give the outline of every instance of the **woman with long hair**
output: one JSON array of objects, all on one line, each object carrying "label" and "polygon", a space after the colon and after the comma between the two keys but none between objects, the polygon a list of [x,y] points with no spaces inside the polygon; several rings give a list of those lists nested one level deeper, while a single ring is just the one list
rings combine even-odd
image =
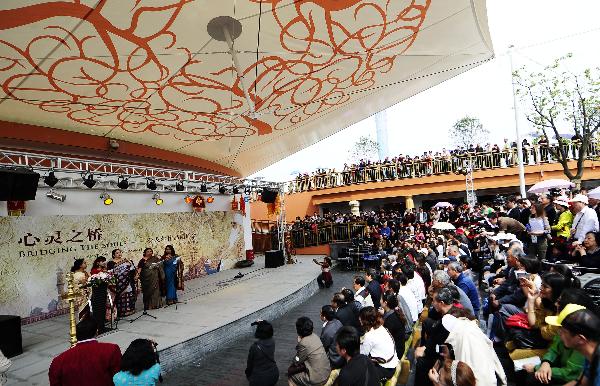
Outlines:
[{"label": "woman with long hair", "polygon": [[183,290],[183,263],[180,256],[177,255],[172,245],[166,245],[162,259],[165,278],[165,288],[164,292],[166,297],[166,301],[167,305],[175,304],[178,300],[177,295],[177,289]]},{"label": "woman with long hair", "polygon": [[429,372],[429,378],[435,386],[476,386],[476,378],[471,368],[465,362],[449,359],[439,360],[433,368]]},{"label": "woman with long hair", "polygon": [[402,358],[405,349],[406,335],[406,329],[407,319],[399,305],[398,300],[398,296],[392,291],[388,290],[382,295],[381,304],[383,311],[383,320],[384,318],[383,326],[389,331],[393,338],[395,344],[397,357]]},{"label": "woman with long hair", "polygon": [[143,296],[144,310],[159,308],[162,305],[160,293],[160,281],[164,279],[164,274],[163,265],[159,259],[154,254],[152,248],[146,248],[143,252],[143,256],[137,266],[137,274],[140,278],[141,288]]},{"label": "woman with long hair", "polygon": [[135,339],[129,346],[123,355],[121,361],[121,370],[113,376],[113,381],[116,386],[127,386],[131,385],[142,386],[154,386],[160,378],[160,366],[155,348],[155,344],[151,341],[147,339]]},{"label": "woman with long hair", "polygon": [[394,340],[389,331],[383,326],[384,322],[382,318],[374,307],[368,306],[361,309],[359,316],[360,323],[365,332],[363,341],[360,346],[360,353],[367,356],[375,363],[379,375],[379,379],[384,380],[388,380],[394,375],[395,369],[399,361]]},{"label": "woman with long hair", "polygon": [[550,232],[550,225],[546,216],[546,213],[542,204],[540,203],[531,204],[531,216],[527,227],[531,240],[529,244],[529,253],[539,259],[545,259],[548,245],[548,236]]},{"label": "woman with long hair", "polygon": [[112,260],[114,264],[113,272],[116,278],[116,304],[118,317],[123,317],[131,315],[135,312],[135,303],[137,298],[136,294],[135,283],[136,272],[134,263],[131,261],[123,258],[121,249],[114,249],[112,252]]},{"label": "woman with long hair", "polygon": [[73,264],[70,270],[73,274],[73,279],[75,288],[80,290],[80,295],[75,299],[76,314],[79,320],[84,318],[90,313],[88,303],[91,293],[90,287],[84,287],[87,283],[90,274],[86,271],[87,265],[84,259],[75,259]]}]

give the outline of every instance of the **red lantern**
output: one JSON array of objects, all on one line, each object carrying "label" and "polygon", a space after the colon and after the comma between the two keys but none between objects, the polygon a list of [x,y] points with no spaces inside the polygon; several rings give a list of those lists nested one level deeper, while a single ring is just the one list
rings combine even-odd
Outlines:
[{"label": "red lantern", "polygon": [[232,198],[231,204],[231,208],[233,211],[237,211],[239,208],[238,202],[236,201],[235,194]]},{"label": "red lantern", "polygon": [[206,199],[207,204],[208,203],[213,203],[214,201],[214,197],[210,196]]}]

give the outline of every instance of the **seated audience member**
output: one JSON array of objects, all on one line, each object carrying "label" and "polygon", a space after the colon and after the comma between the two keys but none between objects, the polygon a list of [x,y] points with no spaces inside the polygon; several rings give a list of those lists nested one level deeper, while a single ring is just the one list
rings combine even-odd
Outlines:
[{"label": "seated audience member", "polygon": [[[526,386],[557,385],[563,385],[567,383],[576,381],[580,376],[582,372],[585,360],[584,356],[579,352],[571,348],[567,349],[557,333],[553,338],[548,350],[541,359],[542,363],[536,366],[528,364],[523,366],[523,370],[516,373],[516,384]],[[571,310],[563,311],[567,304],[576,304],[584,307],[593,305],[593,301],[582,289],[565,289],[557,302],[559,311],[557,319],[564,319],[568,312],[575,312]],[[550,321],[554,321],[553,317]]]},{"label": "seated audience member", "polygon": [[121,364],[121,370],[113,376],[113,381],[115,386],[126,386],[130,385],[149,386],[155,386],[160,377],[160,365],[157,361],[157,356],[153,342],[147,339],[134,339],[126,350],[122,357]]},{"label": "seated audience member", "polygon": [[292,374],[288,370],[288,380],[290,385],[303,386],[316,386],[324,385],[327,381],[331,370],[329,360],[320,339],[313,332],[313,322],[307,317],[300,317],[296,322],[296,329],[298,336],[298,344],[296,347],[296,355],[290,369],[295,368],[302,370]]},{"label": "seated audience member", "polygon": [[[436,270],[432,278],[432,284],[429,290],[431,296],[438,290],[442,288],[448,288],[451,286],[455,287],[452,283],[449,274],[442,270]],[[465,292],[458,287],[456,287],[458,291],[460,296],[460,304],[467,310],[474,315],[473,307],[469,298]],[[435,308],[431,314],[432,309],[430,309],[430,317],[437,319],[441,318],[441,316],[435,316]]]},{"label": "seated audience member", "polygon": [[383,317],[384,321],[383,325],[390,333],[394,339],[396,349],[397,357],[401,359],[404,353],[406,337],[406,317],[401,309],[398,305],[398,297],[391,291],[387,291],[382,296],[381,303],[383,310]]},{"label": "seated audience member", "polygon": [[121,364],[121,351],[117,344],[97,342],[96,338],[98,327],[94,319],[86,318],[78,323],[76,332],[78,343],[74,346],[53,359],[49,369],[49,380],[51,386],[57,386],[82,385],[82,380],[86,380],[86,385],[95,386],[112,385],[114,375],[119,371]]},{"label": "seated audience member", "polygon": [[338,330],[343,327],[342,323],[337,319],[335,317],[335,311],[329,304],[322,307],[320,316],[324,324],[321,333],[320,338],[331,364],[332,368],[339,368],[344,364],[336,349],[335,340],[335,336]]},{"label": "seated audience member", "polygon": [[586,386],[595,386],[600,385],[600,356],[598,352],[600,349],[599,345],[600,341],[600,318],[592,312],[578,305],[570,304],[564,308],[562,312],[567,315],[561,320],[560,315],[554,319],[549,317],[547,323],[561,326],[560,333],[560,337],[566,348],[573,349],[582,354],[585,358],[585,362],[583,372],[583,378],[579,384]]},{"label": "seated audience member", "polygon": [[414,263],[408,263],[402,266],[402,271],[408,279],[407,285],[413,293],[417,301],[417,309],[418,313],[421,313],[423,309],[423,304],[427,296],[425,285],[423,280],[419,274],[415,272]]},{"label": "seated audience member", "polygon": [[384,288],[385,292],[389,291],[393,292],[396,296],[398,301],[398,306],[401,308],[402,312],[406,319],[405,330],[407,335],[411,334],[414,322],[410,313],[410,309],[408,305],[403,298],[400,297],[398,293],[400,289],[400,284],[398,280],[394,279],[389,279]]},{"label": "seated audience member", "polygon": [[374,364],[367,356],[360,353],[360,339],[357,330],[352,327],[346,326],[341,328],[336,336],[336,345],[338,352],[342,358],[346,361],[346,365],[342,368],[336,381],[339,386],[380,386],[379,374]]},{"label": "seated audience member", "polygon": [[476,386],[476,381],[472,369],[464,362],[451,359],[444,359],[446,360],[441,360],[429,371],[429,378],[434,386]]},{"label": "seated audience member", "polygon": [[373,305],[378,310],[380,306],[381,293],[381,289],[380,284],[377,279],[378,276],[376,271],[373,269],[368,269],[365,275],[365,280],[367,284],[366,288],[371,298]]},{"label": "seated audience member", "polygon": [[352,304],[348,304],[345,299],[345,296],[341,293],[335,293],[333,297],[331,305],[334,309],[336,314],[336,318],[345,326],[351,326],[357,328],[359,324],[358,323],[358,318],[354,312]]},{"label": "seated audience member", "polygon": [[399,304],[405,303],[407,306],[409,311],[408,316],[412,319],[412,323],[414,323],[418,320],[419,316],[418,307],[418,301],[415,297],[413,293],[407,285],[409,279],[401,272],[395,274],[395,278],[398,282],[400,286],[398,292]]},{"label": "seated audience member", "polygon": [[490,304],[494,310],[500,309],[500,305],[507,304],[511,304],[519,307],[523,306],[526,300],[525,296],[521,290],[519,280],[516,276],[515,271],[524,271],[525,268],[522,262],[527,257],[519,244],[513,244],[509,249],[507,253],[507,267],[505,271],[504,278],[499,278],[494,281],[498,285],[494,289],[490,297]]},{"label": "seated audience member", "polygon": [[447,314],[442,319],[441,323],[448,332],[448,336],[445,342],[448,346],[452,347],[455,359],[466,363],[472,370],[475,376],[477,385],[496,385],[498,380],[498,385],[507,385],[506,376],[492,343],[475,322],[469,319]]},{"label": "seated audience member", "polygon": [[383,325],[383,320],[376,310],[372,307],[366,307],[361,310],[359,320],[365,332],[364,337],[360,346],[360,352],[368,357],[375,363],[378,375],[380,380],[386,380],[390,378],[394,375],[395,369],[399,361],[396,351],[394,340],[388,331]]},{"label": "seated audience member", "polygon": [[448,274],[453,281],[456,286],[465,292],[471,302],[473,309],[474,315],[477,316],[479,315],[480,303],[478,291],[475,285],[471,280],[471,279],[463,274],[464,267],[460,261],[456,262],[452,262],[448,264],[447,271]]},{"label": "seated audience member", "polygon": [[600,232],[588,232],[585,236],[582,244],[576,245],[573,251],[573,257],[578,260],[579,264],[580,265],[585,267],[600,268]]},{"label": "seated audience member", "polygon": [[361,276],[356,276],[354,279],[353,285],[355,293],[354,299],[360,303],[362,307],[373,306],[373,301],[371,296],[365,286],[365,279]]},{"label": "seated audience member", "polygon": [[273,326],[267,321],[260,320],[251,324],[256,326],[254,337],[257,339],[252,345],[249,350],[245,372],[247,378],[250,386],[272,386],[276,385],[279,378],[279,371],[275,359],[275,343],[273,339]]}]

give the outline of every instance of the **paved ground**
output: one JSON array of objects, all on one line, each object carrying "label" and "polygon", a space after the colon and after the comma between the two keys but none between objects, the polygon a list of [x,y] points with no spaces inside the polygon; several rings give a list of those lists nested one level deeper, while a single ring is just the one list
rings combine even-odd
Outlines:
[{"label": "paved ground", "polygon": [[[181,385],[218,386],[243,385],[247,384],[244,372],[249,348],[254,341],[253,337],[249,336],[237,341],[206,357],[198,363],[192,363],[176,369],[166,375],[162,385],[169,386]],[[320,309],[324,304],[329,304],[333,294],[343,286],[351,288],[352,277],[357,273],[351,272],[343,272],[336,270],[333,272],[334,284],[330,289],[323,289],[313,296],[309,298],[301,305],[290,310],[281,317],[272,321],[275,333],[276,351],[275,356],[280,372],[280,377],[278,385],[288,385],[286,373],[288,366],[294,356],[297,337],[295,330],[295,320],[303,315],[311,318],[315,326],[315,333],[320,334],[322,324],[319,319]]]}]

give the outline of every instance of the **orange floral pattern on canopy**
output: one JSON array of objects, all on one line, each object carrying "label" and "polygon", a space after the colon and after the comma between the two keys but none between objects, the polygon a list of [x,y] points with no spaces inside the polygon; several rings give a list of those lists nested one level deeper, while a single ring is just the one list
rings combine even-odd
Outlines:
[{"label": "orange floral pattern on canopy", "polygon": [[[7,98],[31,105],[48,113],[62,115],[77,125],[111,130],[104,135],[120,131],[173,137],[183,143],[270,134],[275,130],[285,130],[350,102],[355,94],[379,86],[378,77],[391,71],[397,58],[413,44],[426,17],[431,0],[398,0],[376,1],[341,0],[311,0],[295,2],[275,0],[246,0],[246,6],[261,7],[263,23],[270,22],[279,29],[268,33],[278,35],[279,45],[242,69],[248,92],[258,113],[256,117],[249,116],[241,83],[229,61],[215,66],[206,55],[196,55],[196,49],[187,44],[178,26],[187,11],[196,5],[193,0],[163,1],[137,0],[107,1],[101,0],[95,8],[88,6],[92,1],[74,0],[70,1],[48,1],[0,11],[0,58],[0,81]],[[183,57],[183,65],[174,65],[171,57]],[[251,23],[242,20],[245,29]],[[256,16],[247,20],[257,21]]]}]

